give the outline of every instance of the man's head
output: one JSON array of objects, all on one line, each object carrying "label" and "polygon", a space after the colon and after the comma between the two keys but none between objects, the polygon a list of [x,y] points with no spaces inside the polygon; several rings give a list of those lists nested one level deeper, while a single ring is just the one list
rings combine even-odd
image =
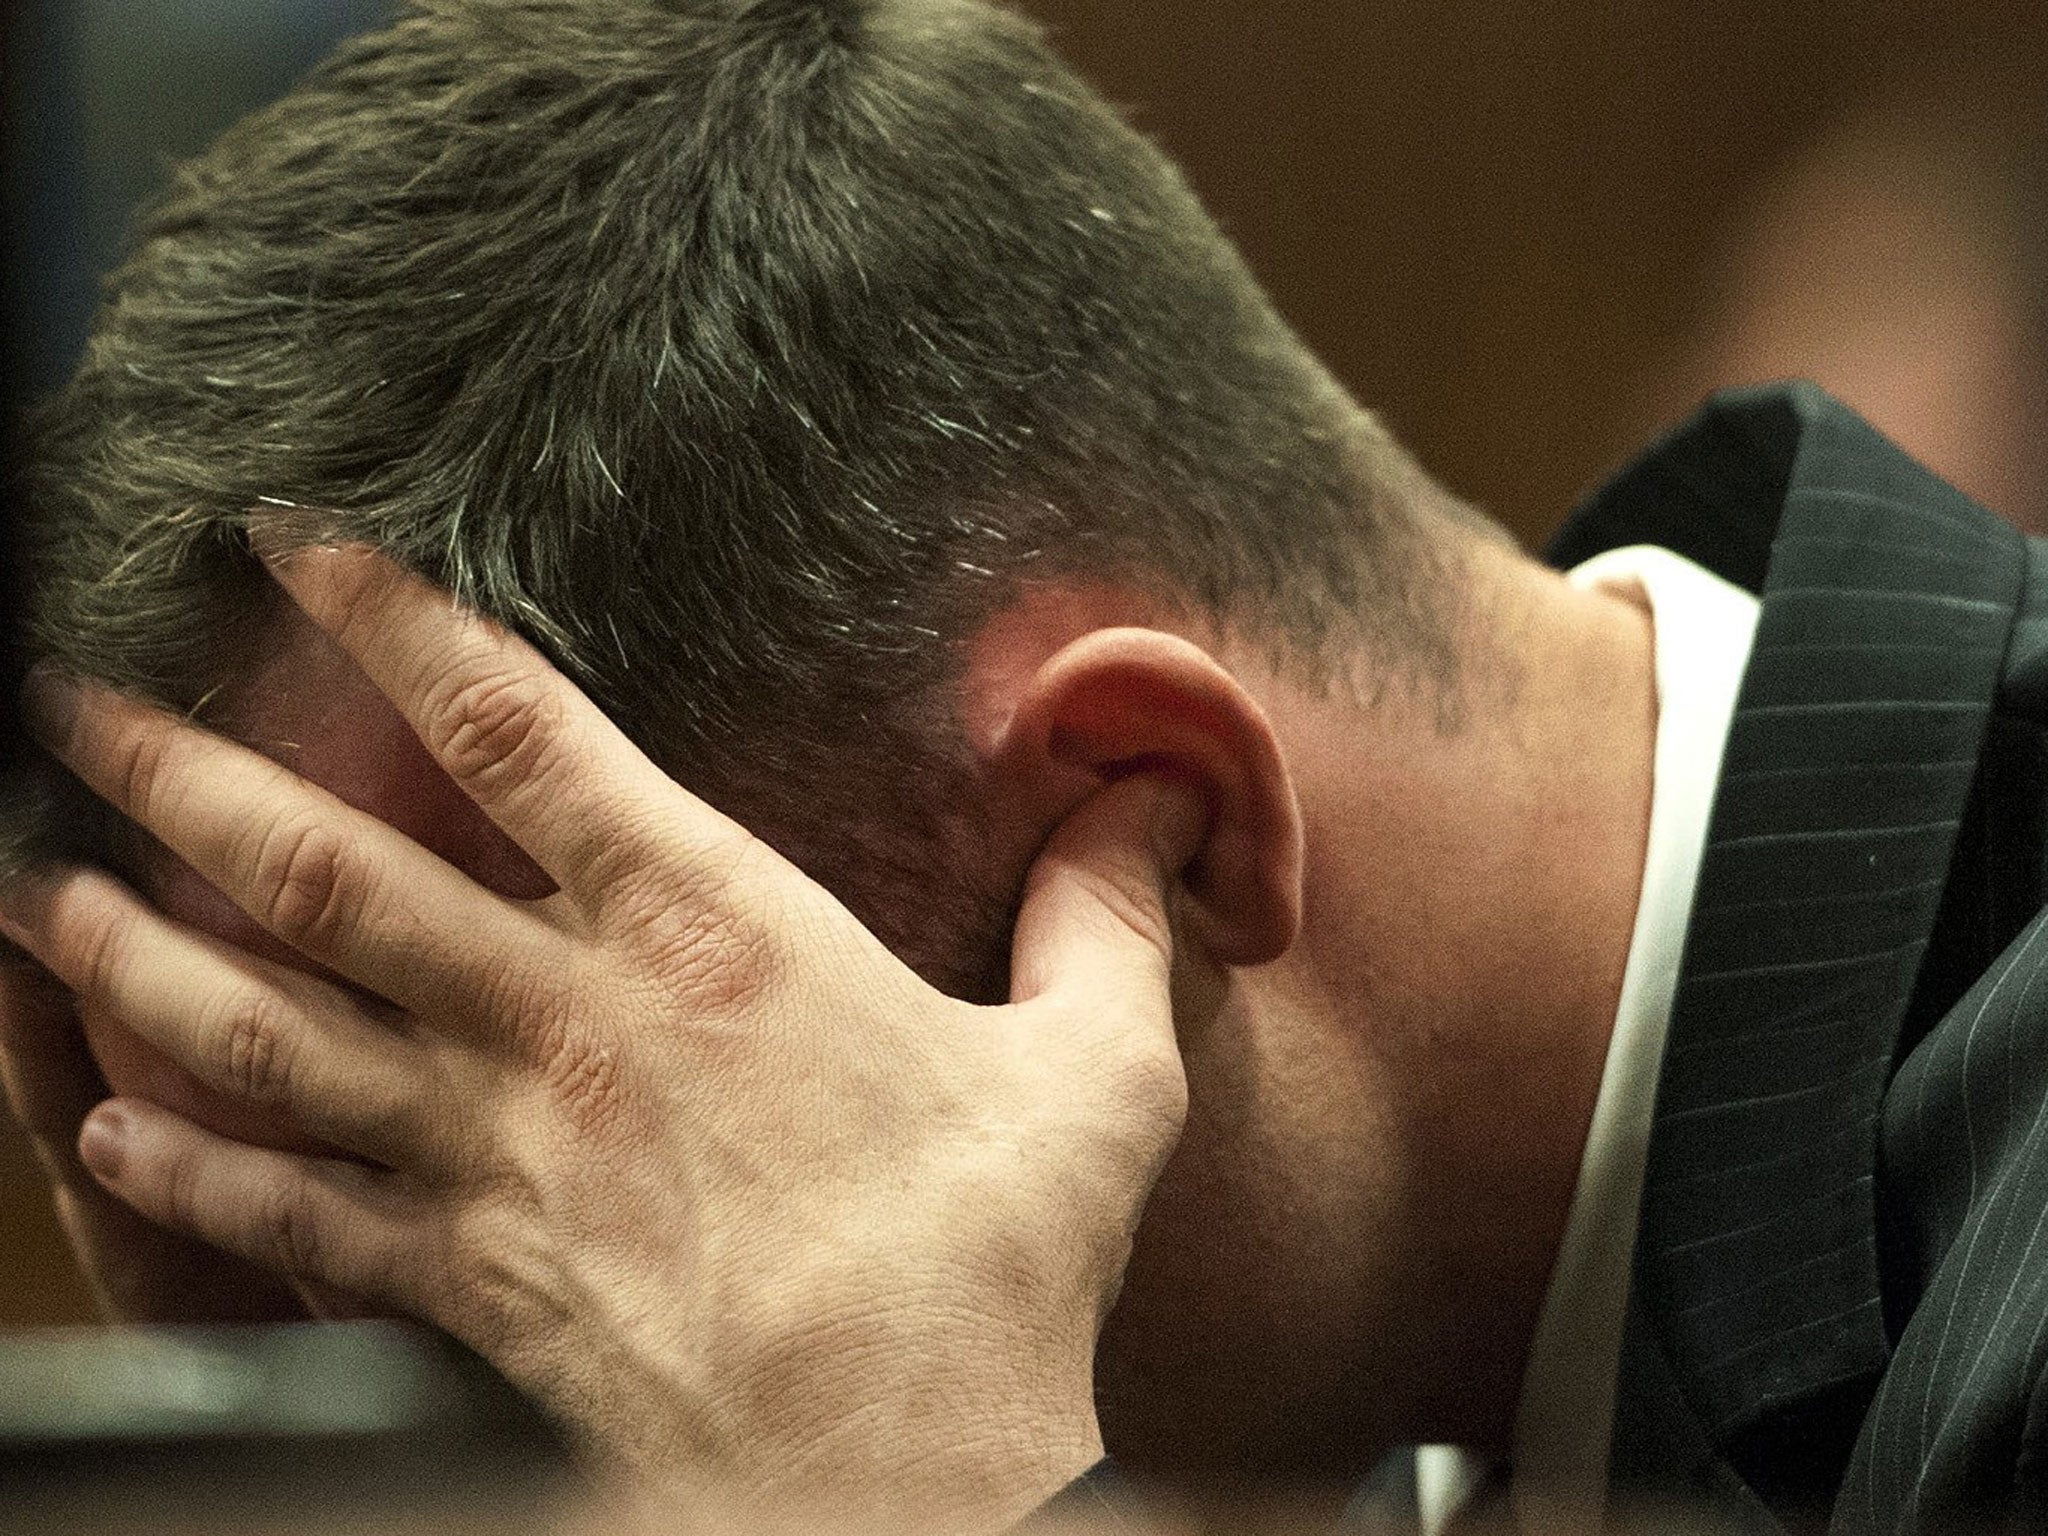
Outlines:
[{"label": "man's head", "polygon": [[[1576,1164],[1570,1116],[1545,1122],[1558,1044],[1530,1023],[1545,974],[1581,975],[1578,929],[1607,868],[1639,861],[1602,732],[1641,701],[1626,642],[1545,672],[1520,666],[1585,617],[1434,487],[1306,354],[1166,160],[1072,77],[1017,16],[967,0],[421,0],[185,168],[115,280],[85,365],[44,414],[34,467],[33,633],[46,654],[211,718],[514,894],[531,875],[422,763],[391,715],[280,603],[247,541],[367,540],[536,640],[668,771],[792,856],[929,978],[963,996],[1000,995],[1018,886],[1042,839],[1102,777],[1161,764],[1201,783],[1216,829],[1183,886],[1197,940],[1177,953],[1191,1131],[1147,1218],[1103,1372],[1105,1418],[1159,1459],[1348,1457],[1401,1392],[1457,1389],[1424,1367],[1446,1344],[1431,1305],[1502,1266],[1454,1248],[1468,1230],[1530,1249],[1509,1163]],[[152,888],[168,908],[233,934],[219,901],[158,862]],[[1571,910],[1537,877],[1572,860]]]},{"label": "man's head", "polygon": [[1067,72],[1019,17],[960,0],[425,0],[182,168],[112,285],[86,363],[46,414],[36,467],[36,641],[78,668],[189,707],[246,677],[275,607],[244,542],[252,515],[286,538],[348,537],[376,543],[542,643],[658,761],[823,877],[914,964],[962,992],[998,989],[1015,869],[992,869],[971,814],[978,768],[958,729],[955,690],[968,638],[1027,589],[1106,582],[1302,655],[1370,642],[1390,665],[1441,675],[1448,600],[1418,513],[1426,485],[1301,348],[1167,161]]}]

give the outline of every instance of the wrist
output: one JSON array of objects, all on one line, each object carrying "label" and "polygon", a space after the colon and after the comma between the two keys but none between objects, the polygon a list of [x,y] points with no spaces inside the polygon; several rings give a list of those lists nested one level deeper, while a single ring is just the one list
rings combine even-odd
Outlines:
[{"label": "wrist", "polygon": [[1091,1404],[1084,1415],[1072,1415],[1066,1423],[992,1430],[984,1441],[979,1467],[970,1470],[944,1508],[935,1509],[938,1524],[949,1533],[1005,1533],[1018,1527],[1104,1460],[1104,1447]]},{"label": "wrist", "polygon": [[1090,1391],[1045,1406],[1009,1399],[966,1408],[955,1393],[937,1385],[913,1420],[898,1419],[894,1432],[877,1436],[874,1420],[861,1416],[817,1437],[801,1458],[803,1487],[788,1492],[837,1516],[875,1517],[889,1530],[944,1532],[946,1536],[991,1536],[1011,1530],[1103,1459],[1104,1449]]}]

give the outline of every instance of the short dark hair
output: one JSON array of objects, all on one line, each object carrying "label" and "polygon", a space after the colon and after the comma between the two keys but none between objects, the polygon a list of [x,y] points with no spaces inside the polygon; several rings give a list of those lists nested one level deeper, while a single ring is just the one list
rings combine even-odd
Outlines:
[{"label": "short dark hair", "polygon": [[110,286],[85,363],[41,416],[33,457],[33,637],[70,666],[185,708],[231,679],[269,599],[244,535],[253,506],[294,537],[369,540],[537,641],[668,770],[784,847],[935,980],[986,991],[1014,892],[975,867],[970,765],[949,705],[963,639],[1029,581],[1116,579],[1311,655],[1339,628],[1427,671],[1445,648],[1415,470],[1297,341],[1167,159],[1076,79],[1017,14],[962,0],[415,0],[391,27],[347,44],[291,93],[181,168]]}]

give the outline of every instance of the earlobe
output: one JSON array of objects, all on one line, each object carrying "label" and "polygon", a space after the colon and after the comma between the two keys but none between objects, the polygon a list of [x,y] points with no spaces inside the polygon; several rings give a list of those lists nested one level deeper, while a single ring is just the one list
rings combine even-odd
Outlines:
[{"label": "earlobe", "polygon": [[1211,831],[1182,877],[1194,938],[1227,965],[1254,965],[1275,959],[1291,946],[1300,928],[1303,896],[1303,829],[1300,808],[1279,742],[1262,707],[1214,656],[1179,636],[1150,628],[1092,630],[1048,658],[1026,681],[996,750],[1002,775],[1061,818],[1099,785],[1142,772],[1170,777],[1201,792],[1211,808]]}]

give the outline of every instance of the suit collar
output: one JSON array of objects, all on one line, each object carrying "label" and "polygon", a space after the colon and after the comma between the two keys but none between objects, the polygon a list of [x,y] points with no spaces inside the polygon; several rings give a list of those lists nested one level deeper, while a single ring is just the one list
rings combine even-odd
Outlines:
[{"label": "suit collar", "polygon": [[1789,389],[1735,392],[1722,395],[1625,468],[1573,513],[1548,547],[1545,557],[1558,568],[1569,568],[1609,549],[1644,543],[1670,549],[1755,594],[1762,591],[1800,440],[1803,414],[1828,398],[1806,385]]},{"label": "suit collar", "polygon": [[1835,1422],[1883,1368],[1889,1351],[1880,1299],[1874,1192],[1877,1108],[1946,876],[2022,582],[2023,541],[1812,386],[1725,394],[1601,493],[1564,529],[1552,557],[1575,561],[1616,542],[1659,541],[1762,594],[1758,638],[1731,729],[1662,1070],[1636,1251],[1634,1305],[1710,1439],[1755,1481],[1769,1484],[1771,1447],[1800,1446],[1809,1410]]}]

